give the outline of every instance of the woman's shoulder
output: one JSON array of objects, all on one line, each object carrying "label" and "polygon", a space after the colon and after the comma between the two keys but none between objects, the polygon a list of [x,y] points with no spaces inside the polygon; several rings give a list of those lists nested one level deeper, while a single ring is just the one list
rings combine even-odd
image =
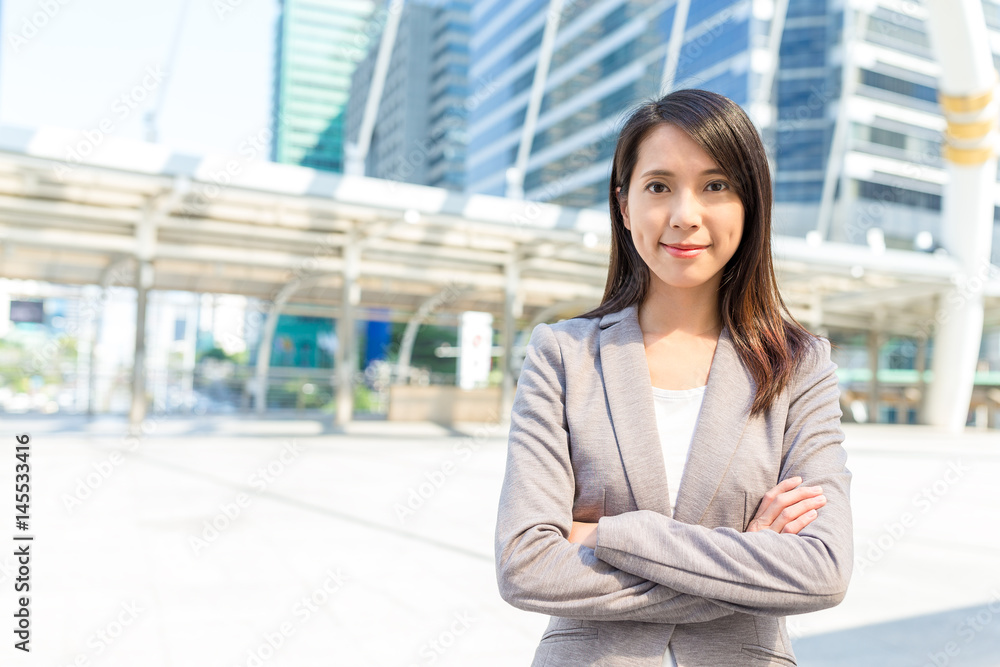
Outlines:
[{"label": "woman's shoulder", "polygon": [[575,340],[583,340],[595,334],[599,329],[600,317],[575,317],[552,323],[541,323],[535,326],[530,337],[537,340],[539,328],[549,329],[555,337],[561,342],[571,343]]},{"label": "woman's shoulder", "polygon": [[818,366],[824,367],[831,364],[835,365],[832,360],[832,348],[831,341],[827,338],[822,336],[810,334],[805,340],[797,355],[798,367],[802,370],[807,370],[814,369]]},{"label": "woman's shoulder", "polygon": [[832,345],[829,339],[821,336],[809,335],[798,351],[793,372],[789,382],[793,395],[800,393],[817,384],[825,377],[836,376],[836,371],[839,367],[832,357]]},{"label": "woman's shoulder", "polygon": [[535,325],[529,336],[528,346],[544,352],[558,353],[563,358],[574,358],[594,348],[598,340],[600,318],[573,317],[552,323],[540,323]]}]

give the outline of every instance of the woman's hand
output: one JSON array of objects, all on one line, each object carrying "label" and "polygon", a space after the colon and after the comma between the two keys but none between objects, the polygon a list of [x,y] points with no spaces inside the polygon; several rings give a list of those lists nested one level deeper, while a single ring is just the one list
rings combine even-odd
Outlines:
[{"label": "woman's hand", "polygon": [[573,521],[571,532],[568,538],[569,542],[583,545],[592,548],[596,548],[596,536],[598,524]]},{"label": "woman's hand", "polygon": [[780,533],[796,534],[815,519],[818,515],[818,509],[825,505],[826,499],[820,486],[808,487],[799,486],[803,480],[799,477],[793,477],[783,481],[765,493],[758,511],[745,532],[755,532],[767,529]]}]

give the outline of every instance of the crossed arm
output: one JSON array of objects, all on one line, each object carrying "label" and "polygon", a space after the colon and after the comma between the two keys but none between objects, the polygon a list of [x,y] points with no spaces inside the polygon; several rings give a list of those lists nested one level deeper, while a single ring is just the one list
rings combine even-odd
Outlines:
[{"label": "crossed arm", "polygon": [[743,533],[729,528],[712,529],[682,523],[654,512],[640,511],[601,518],[590,538],[594,548],[582,545],[581,526],[572,521],[572,500],[575,488],[566,424],[561,353],[552,331],[542,323],[532,332],[512,411],[507,463],[496,527],[496,569],[501,597],[517,608],[558,616],[588,620],[628,620],[667,623],[698,623],[739,612],[780,615],[805,612],[834,605],[844,596],[853,556],[848,491],[850,475],[844,466],[837,387],[828,347],[808,365],[794,393],[785,435],[786,453],[781,475],[785,487],[796,485],[795,477],[821,483],[828,499],[834,500],[820,515],[804,517],[803,497],[782,506],[774,489],[775,500],[763,503],[756,526],[761,529],[767,511],[786,510],[784,520],[801,522],[782,534],[774,529]]},{"label": "crossed arm", "polygon": [[[747,529],[747,533],[763,530],[771,530],[778,533],[797,534],[818,516],[818,509],[827,503],[821,486],[800,486],[803,480],[797,476],[784,480],[764,494],[761,505]],[[574,520],[569,538],[570,542],[596,549],[598,523],[578,522]]]}]

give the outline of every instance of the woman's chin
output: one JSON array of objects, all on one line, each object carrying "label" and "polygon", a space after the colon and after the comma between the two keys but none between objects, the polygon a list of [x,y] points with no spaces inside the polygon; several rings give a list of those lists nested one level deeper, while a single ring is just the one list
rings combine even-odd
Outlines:
[{"label": "woman's chin", "polygon": [[656,275],[663,286],[675,289],[691,289],[703,286],[708,280],[700,276],[690,275],[681,273],[667,276]]}]

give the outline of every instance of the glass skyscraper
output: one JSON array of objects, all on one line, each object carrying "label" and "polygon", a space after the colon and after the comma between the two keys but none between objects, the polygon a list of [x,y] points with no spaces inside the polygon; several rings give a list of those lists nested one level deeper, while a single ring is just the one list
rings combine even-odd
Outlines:
[{"label": "glass skyscraper", "polygon": [[[766,86],[772,56],[768,46],[775,3],[771,0],[692,0],[670,87],[698,87],[725,94],[744,107],[760,126],[774,164],[776,233],[803,236],[814,229],[830,240],[866,243],[871,228],[880,231],[888,247],[932,249],[940,235],[941,194],[945,173],[940,151],[944,121],[937,99],[938,68],[924,25],[924,11],[919,3],[894,0],[853,3],[842,0],[789,0],[780,40],[773,84]],[[609,166],[619,123],[632,105],[660,95],[677,5],[674,0],[567,0],[562,13],[524,179],[525,198],[577,206],[607,207]],[[540,50],[549,0],[481,0],[473,5],[470,71],[471,86],[491,93],[471,114],[467,166],[468,190],[499,195],[506,193],[506,171],[514,165]],[[991,0],[982,1],[993,44],[1000,48],[1000,7]],[[994,263],[1000,255],[1000,232],[994,232]]]},{"label": "glass skyscraper", "polygon": [[[467,109],[469,105],[468,70],[469,15],[471,2],[467,0],[448,0],[441,2],[413,0],[404,5],[366,161],[365,175],[462,191],[464,184]],[[344,128],[346,139],[357,142],[373,77],[381,34],[375,36],[368,53],[354,72]]]},{"label": "glass skyscraper", "polygon": [[[928,38],[925,9],[918,3],[887,0],[860,5],[825,0],[791,0],[783,38],[777,88],[778,115],[777,134],[776,216],[788,233],[803,234],[820,225],[827,239],[865,244],[871,229],[877,231],[887,247],[933,250],[941,236],[942,191],[947,177],[941,150],[945,122],[938,99],[937,82],[941,70]],[[1000,64],[1000,7],[990,0],[983,0],[983,9],[994,50],[994,65]],[[1000,263],[1000,226],[994,226],[993,263]],[[827,208],[829,224],[820,219]]]},{"label": "glass skyscraper", "polygon": [[[582,207],[606,205],[609,167],[618,124],[627,108],[643,99],[659,96],[677,4],[674,0],[568,0],[562,13],[524,182],[525,197]],[[470,75],[472,86],[489,86],[493,94],[473,112],[470,122],[470,143],[467,162],[469,188],[475,192],[502,195],[505,191],[505,171],[514,164],[534,76],[549,3],[545,0],[482,0],[473,6]],[[763,3],[747,0],[700,0],[691,3],[672,81],[682,87],[699,87],[718,91],[749,107],[765,62],[756,52],[765,48],[769,20]]]},{"label": "glass skyscraper", "polygon": [[351,77],[358,62],[364,57],[374,40],[380,18],[384,21],[384,10],[377,13],[375,0],[281,0],[278,24],[274,83],[272,159],[276,162],[298,164],[330,171],[343,172],[343,116],[350,91]]}]

